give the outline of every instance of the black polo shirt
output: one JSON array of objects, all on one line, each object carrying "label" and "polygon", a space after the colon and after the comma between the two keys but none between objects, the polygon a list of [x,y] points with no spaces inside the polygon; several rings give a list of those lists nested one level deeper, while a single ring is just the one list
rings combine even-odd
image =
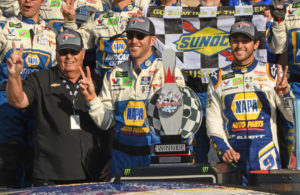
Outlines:
[{"label": "black polo shirt", "polygon": [[[34,144],[35,151],[34,164],[34,178],[54,180],[85,180],[83,179],[93,180],[99,177],[101,169],[104,163],[104,151],[106,148],[104,143],[107,139],[107,133],[97,128],[87,111],[86,100],[78,87],[77,94],[72,96],[71,93],[75,94],[77,83],[75,85],[64,76],[57,66],[50,69],[36,72],[29,75],[23,82],[23,89],[27,96],[30,103],[34,109],[35,121]],[[70,115],[79,115],[81,128],[76,130],[71,130]],[[102,80],[100,76],[93,74],[93,79],[97,94],[99,93],[102,84]],[[74,106],[72,104],[74,97]]]}]

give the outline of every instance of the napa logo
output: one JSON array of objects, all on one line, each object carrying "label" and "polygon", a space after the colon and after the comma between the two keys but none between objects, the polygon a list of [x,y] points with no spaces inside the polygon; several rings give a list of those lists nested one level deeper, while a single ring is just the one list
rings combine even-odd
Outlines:
[{"label": "napa logo", "polygon": [[125,125],[130,126],[139,126],[139,127],[143,125],[146,118],[146,110],[144,102],[129,101],[126,108],[124,113],[123,116],[125,124]]},{"label": "napa logo", "polygon": [[185,34],[181,35],[180,39],[175,42],[176,46],[176,49],[180,51],[193,51],[209,57],[221,52],[230,48],[228,33],[222,30],[217,29],[209,26],[208,26],[200,30],[197,30],[190,34]]},{"label": "napa logo", "polygon": [[125,41],[121,39],[116,39],[111,46],[112,51],[115,53],[124,53],[124,51],[125,51],[127,47]]},{"label": "napa logo", "polygon": [[258,97],[256,93],[252,92],[247,92],[249,93],[241,93],[235,94],[234,98],[232,102],[231,109],[238,121],[239,120],[254,120],[258,119],[258,117],[262,109],[262,104]]},{"label": "napa logo", "polygon": [[78,1],[77,6],[77,8],[81,8],[86,7],[86,3],[81,1]]},{"label": "napa logo", "polygon": [[40,59],[38,55],[34,54],[30,54],[25,58],[26,64],[27,62],[28,67],[34,68],[38,67],[38,66],[40,63]]}]

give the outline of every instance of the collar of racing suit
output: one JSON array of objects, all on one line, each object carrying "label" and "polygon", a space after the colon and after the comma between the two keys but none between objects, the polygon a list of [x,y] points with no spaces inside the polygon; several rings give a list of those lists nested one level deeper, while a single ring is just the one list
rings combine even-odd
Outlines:
[{"label": "collar of racing suit", "polygon": [[119,7],[115,5],[112,5],[112,6],[111,10],[116,12],[129,11],[133,10],[134,6],[135,8],[135,3],[133,0],[132,3],[126,6],[122,9]]},{"label": "collar of racing suit", "polygon": [[258,62],[255,58],[250,64],[244,65],[240,65],[232,63],[231,65],[232,67],[232,71],[233,69],[234,73],[243,74],[249,72],[251,72],[256,66]]},{"label": "collar of racing suit", "polygon": [[[153,62],[157,57],[156,57],[155,53],[151,52],[153,53],[142,63],[138,65],[141,70],[144,69],[148,69],[146,68],[150,67]],[[131,60],[130,64],[132,69],[134,69],[134,62]]]},{"label": "collar of racing suit", "polygon": [[40,24],[41,22],[41,15],[38,22],[37,23],[33,22],[35,21],[22,15],[21,12],[17,15],[17,18],[23,22],[27,23],[28,24]]}]

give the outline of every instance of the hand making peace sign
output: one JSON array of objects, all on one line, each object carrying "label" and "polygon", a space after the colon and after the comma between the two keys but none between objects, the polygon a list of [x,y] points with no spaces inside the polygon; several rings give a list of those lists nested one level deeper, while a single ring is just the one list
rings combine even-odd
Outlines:
[{"label": "hand making peace sign", "polygon": [[61,7],[61,11],[63,15],[65,20],[75,20],[76,16],[75,8],[74,6],[75,0],[65,0],[65,5],[64,3]]},{"label": "hand making peace sign", "polygon": [[22,57],[23,51],[23,44],[20,45],[20,49],[21,50],[17,51],[16,46],[14,41],[13,40],[12,45],[13,52],[10,57],[7,61],[7,68],[9,76],[13,77],[17,78],[16,77],[20,76],[21,72],[23,69],[24,65],[24,61]]},{"label": "hand making peace sign", "polygon": [[277,94],[282,95],[287,94],[289,91],[289,86],[287,78],[288,65],[286,65],[284,69],[283,75],[281,78],[281,65],[277,65],[277,79],[275,88],[274,88]]},{"label": "hand making peace sign", "polygon": [[93,82],[91,75],[90,69],[87,65],[86,69],[87,75],[85,75],[85,74],[81,67],[80,66],[80,70],[82,78],[80,81],[79,88],[80,86],[81,91],[85,97],[85,99],[89,101],[95,98],[96,96],[95,88]]}]

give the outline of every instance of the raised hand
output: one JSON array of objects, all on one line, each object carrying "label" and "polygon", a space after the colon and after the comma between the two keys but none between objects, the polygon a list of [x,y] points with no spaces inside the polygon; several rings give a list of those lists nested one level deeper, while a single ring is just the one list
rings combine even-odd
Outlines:
[{"label": "raised hand", "polygon": [[75,0],[65,0],[65,2],[61,7],[61,11],[63,15],[65,20],[75,20],[76,16],[75,8],[74,6]]},{"label": "raised hand", "polygon": [[19,77],[23,69],[24,65],[24,61],[22,57],[23,51],[23,44],[20,45],[20,49],[21,50],[17,51],[16,46],[14,40],[12,43],[12,47],[13,51],[10,57],[7,61],[7,65],[8,75],[11,77],[15,77],[15,78]]},{"label": "raised hand", "polygon": [[85,97],[85,99],[89,101],[95,98],[96,96],[95,88],[93,83],[91,75],[90,69],[88,66],[86,67],[87,75],[85,75],[85,74],[81,67],[80,66],[80,70],[82,78],[80,81],[79,88],[80,86],[81,91]]},{"label": "raised hand", "polygon": [[277,94],[282,95],[287,94],[289,91],[289,86],[287,78],[288,66],[287,64],[284,69],[283,75],[281,78],[281,66],[279,65],[277,65],[277,77],[276,86],[274,88]]},{"label": "raised hand", "polygon": [[136,16],[143,17],[145,16],[143,12],[143,8],[141,7],[139,7],[139,9],[136,15]]},{"label": "raised hand", "polygon": [[274,20],[279,22],[279,23],[285,19],[286,9],[283,4],[285,2],[282,0],[273,0],[271,3],[270,7],[271,11],[271,15],[273,16]]}]

